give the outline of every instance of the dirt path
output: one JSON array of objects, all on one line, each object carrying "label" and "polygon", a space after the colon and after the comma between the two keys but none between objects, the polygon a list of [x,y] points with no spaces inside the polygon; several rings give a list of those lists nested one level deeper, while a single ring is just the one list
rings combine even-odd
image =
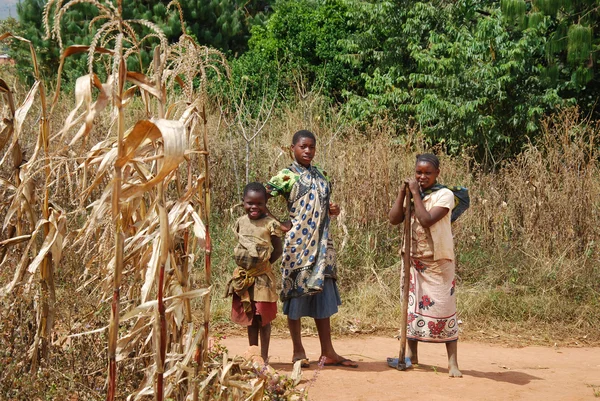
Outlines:
[{"label": "dirt path", "polygon": [[[420,366],[407,371],[397,371],[388,367],[385,361],[387,356],[398,356],[399,342],[392,338],[376,337],[334,338],[334,344],[338,353],[361,363],[358,369],[326,367],[318,372],[318,376],[309,389],[310,401],[326,401],[348,400],[352,401],[441,400],[525,400],[538,401],[569,400],[600,400],[600,348],[563,348],[541,347],[508,348],[503,346],[469,342],[459,342],[459,363],[464,377],[460,379],[447,378],[445,347],[441,344],[420,344]],[[271,364],[276,370],[286,373],[291,372],[291,341],[286,338],[271,338]],[[317,337],[307,337],[304,342],[311,364],[310,368],[303,370],[303,385],[316,375],[319,345]],[[242,337],[229,337],[221,340],[231,353],[242,355],[247,348],[247,339]]]}]

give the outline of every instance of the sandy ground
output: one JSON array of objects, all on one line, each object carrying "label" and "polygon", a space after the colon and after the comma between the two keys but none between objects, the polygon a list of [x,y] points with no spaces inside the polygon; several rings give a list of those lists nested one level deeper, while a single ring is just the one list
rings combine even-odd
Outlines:
[{"label": "sandy ground", "polygon": [[[385,361],[388,356],[398,357],[399,343],[395,338],[375,337],[355,337],[334,339],[334,345],[339,354],[360,362],[359,369],[333,367],[317,368],[319,353],[318,337],[306,337],[304,343],[312,367],[303,370],[303,381],[299,386],[305,386],[317,375],[308,392],[310,401],[323,401],[350,400],[354,401],[423,400],[536,400],[548,401],[559,400],[600,400],[600,348],[572,348],[534,347],[514,348],[470,342],[459,342],[459,364],[464,378],[448,378],[447,373],[447,362],[444,344],[419,344],[420,365],[407,371],[399,371],[389,368]],[[271,338],[270,365],[282,373],[291,373],[291,341],[286,338]],[[233,354],[242,355],[247,348],[247,339],[242,337],[227,337],[220,342]]]}]

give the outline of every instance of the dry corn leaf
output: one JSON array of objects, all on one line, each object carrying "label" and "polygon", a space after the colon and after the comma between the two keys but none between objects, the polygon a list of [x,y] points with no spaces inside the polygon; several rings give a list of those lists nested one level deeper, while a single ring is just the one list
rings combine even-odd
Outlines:
[{"label": "dry corn leaf", "polygon": [[[64,138],[65,134],[75,125],[81,121],[89,111],[90,106],[92,102],[92,84],[97,82],[98,78],[94,79],[89,75],[85,75],[77,78],[74,91],[76,103],[74,109],[72,109],[66,119],[62,129],[55,135]],[[86,110],[76,118],[75,117],[79,110],[85,103]]]},{"label": "dry corn leaf", "polygon": [[52,260],[55,268],[57,268],[62,258],[62,253],[65,246],[65,239],[67,231],[67,220],[65,214],[62,212],[52,208],[50,211],[51,213],[50,218],[50,222],[53,223],[56,228],[56,237],[53,243],[52,243],[50,251],[52,255]]},{"label": "dry corn leaf", "polygon": [[[155,176],[145,183],[135,185],[131,185],[123,189],[121,196],[123,198],[130,198],[147,191],[151,188],[162,182],[165,177],[178,167],[180,163],[184,161],[184,156],[187,146],[184,126],[181,122],[172,120],[157,119],[152,121],[145,120],[139,121],[129,134],[134,138],[132,142],[137,143],[139,136],[145,136],[154,141],[162,137],[163,150],[160,170]],[[127,159],[118,161],[120,163],[125,163],[129,161],[128,157]],[[126,153],[131,156],[131,151]],[[128,141],[126,137],[126,147]],[[141,130],[141,134],[137,132]]]},{"label": "dry corn leaf", "polygon": [[[175,299],[193,299],[206,296],[210,293],[212,287],[206,287],[171,296],[164,298],[164,302]],[[137,315],[157,306],[158,302],[157,300],[151,300],[139,305],[126,313],[120,318],[120,321],[125,321],[137,316]]]},{"label": "dry corn leaf", "polygon": [[11,120],[5,119],[4,121],[0,122],[0,151],[2,151],[12,136],[13,130],[13,123]]},{"label": "dry corn leaf", "polygon": [[152,255],[148,264],[148,267],[146,271],[144,283],[142,287],[140,299],[144,305],[148,299],[150,290],[153,286],[156,275],[158,270],[159,260],[159,252],[161,239],[157,238],[153,244],[153,248]]},{"label": "dry corn leaf", "polygon": [[127,71],[127,80],[133,83],[141,89],[151,94],[157,98],[162,100],[161,92],[157,89],[155,84],[146,76],[140,73],[131,71]]},{"label": "dry corn leaf", "polygon": [[28,272],[32,274],[36,272],[37,269],[46,255],[53,247],[60,236],[60,243],[55,247],[57,254],[57,262],[60,261],[60,257],[62,253],[62,238],[64,238],[66,226],[66,217],[54,209],[51,209],[51,215],[49,220],[40,220],[45,224],[49,224],[49,231],[45,238],[41,248],[35,258],[28,266]]},{"label": "dry corn leaf", "polygon": [[0,242],[0,248],[15,245],[19,243],[24,242],[30,239],[32,235],[26,234],[28,235],[23,235],[15,237],[10,238]]},{"label": "dry corn leaf", "polygon": [[[22,129],[23,123],[35,99],[35,93],[38,89],[40,83],[37,80],[29,91],[23,103],[16,110],[14,114],[12,137],[12,141],[4,156],[0,161],[0,165],[3,165],[5,163],[5,159],[12,154],[13,149],[18,145],[18,140]],[[21,163],[19,163],[14,167],[16,167]]]},{"label": "dry corn leaf", "polygon": [[199,215],[193,209],[189,212],[194,221],[194,233],[195,235],[198,239],[201,247],[204,247],[206,240],[206,227],[203,222]]},{"label": "dry corn leaf", "polygon": [[76,134],[69,143],[69,146],[73,146],[79,139],[88,135],[92,130],[94,121],[99,113],[103,111],[109,103],[110,99],[111,88],[113,84],[113,75],[109,76],[106,83],[102,84],[97,77],[93,75],[94,86],[100,90],[96,101],[89,105],[85,115],[85,121]]},{"label": "dry corn leaf", "polygon": [[19,210],[24,211],[29,215],[29,223],[34,227],[37,223],[37,219],[36,215],[33,211],[32,205],[35,199],[35,189],[33,180],[30,179],[28,174],[29,168],[29,164],[25,164],[20,167],[18,172],[21,183],[14,194],[11,198],[11,203],[4,218],[3,229],[6,229],[15,213]]},{"label": "dry corn leaf", "polygon": [[[60,93],[62,71],[64,64],[65,59],[70,56],[76,54],[84,53],[88,53],[89,49],[89,46],[81,45],[74,45],[70,46],[64,50],[62,55],[61,55],[59,67],[57,75],[57,86],[54,98],[52,102],[52,109],[56,105],[58,101],[58,97]],[[95,47],[95,52],[102,54],[114,54],[111,50],[101,47]]]},{"label": "dry corn leaf", "polygon": [[[30,259],[29,254],[30,249],[35,246],[37,236],[43,228],[43,225],[48,221],[41,219],[38,223],[35,229],[31,235],[31,237],[22,253],[21,258],[13,276],[13,280],[0,290],[0,298],[4,297],[10,293],[21,279],[27,269],[28,263]],[[0,270],[6,262],[10,258],[6,258],[0,266]]]}]

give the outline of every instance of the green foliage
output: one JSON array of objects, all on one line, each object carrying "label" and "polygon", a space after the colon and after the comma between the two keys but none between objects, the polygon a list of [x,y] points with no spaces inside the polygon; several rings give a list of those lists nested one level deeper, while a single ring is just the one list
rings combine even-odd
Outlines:
[{"label": "green foliage", "polygon": [[249,1],[245,0],[181,0],[180,3],[182,7],[186,24],[190,34],[194,35],[201,44],[216,48],[232,54],[240,54],[247,50],[247,43],[250,36],[250,30],[253,25],[259,25],[264,23],[274,0]]},{"label": "green foliage", "polygon": [[[594,0],[534,0],[528,10],[520,9],[513,14],[517,18],[529,18],[528,27],[537,26],[538,21],[545,20],[548,26],[545,45],[547,62],[551,67],[556,66],[556,79],[560,84],[558,90],[561,97],[573,97],[586,114],[591,114],[596,118],[600,117],[596,105],[598,101],[598,92],[600,88],[600,80],[596,77],[598,68],[595,61],[596,54],[600,46],[599,23],[599,11],[598,2]],[[507,13],[504,7],[505,3],[513,2],[518,0],[503,0],[503,13]]]},{"label": "green foliage", "polygon": [[569,27],[568,34],[567,54],[569,63],[578,64],[589,60],[592,48],[592,32],[591,27],[578,24],[574,24]]},{"label": "green foliage", "polygon": [[[576,102],[564,89],[569,85],[564,79],[564,67],[548,63],[545,46],[549,35],[553,33],[551,20],[538,13],[525,23],[519,13],[525,12],[525,2],[518,0],[502,1],[502,7],[512,18],[505,17],[500,9],[500,3],[472,0],[449,2],[435,1],[419,2],[395,1],[375,4],[363,1],[351,1],[353,17],[359,22],[359,32],[344,41],[347,53],[358,56],[348,60],[368,65],[372,72],[364,75],[366,95],[348,94],[347,110],[355,120],[367,120],[376,115],[390,115],[398,120],[401,126],[412,126],[423,132],[430,144],[442,143],[452,152],[457,153],[465,146],[476,146],[478,159],[491,162],[514,154],[538,132],[541,118],[553,111]],[[529,28],[521,29],[527,22]]]},{"label": "green foliage", "polygon": [[356,71],[337,57],[343,52],[338,42],[354,30],[345,16],[346,8],[342,0],[282,0],[275,4],[273,13],[264,26],[254,26],[249,44],[249,51],[232,63],[234,81],[244,78],[250,81],[249,88],[260,88],[279,84],[286,96],[298,91],[303,92],[315,89],[331,99],[342,100],[342,91],[351,88],[357,88],[360,79]]}]

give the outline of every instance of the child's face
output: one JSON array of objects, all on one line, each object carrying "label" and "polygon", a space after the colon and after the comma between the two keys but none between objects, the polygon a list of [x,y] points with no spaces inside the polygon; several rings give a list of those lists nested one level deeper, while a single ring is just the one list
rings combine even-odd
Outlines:
[{"label": "child's face", "polygon": [[440,171],[434,167],[431,163],[423,161],[419,161],[416,165],[415,170],[415,178],[419,184],[421,188],[421,190],[425,190],[431,187],[435,184]]},{"label": "child's face", "polygon": [[263,217],[267,214],[266,199],[263,193],[254,191],[249,191],[243,198],[243,205],[244,209],[248,216],[251,220],[255,220],[259,219]]},{"label": "child's face", "polygon": [[308,167],[315,155],[316,147],[315,141],[313,139],[305,137],[301,137],[296,144],[291,145],[291,149],[294,154],[295,161],[303,166]]}]

